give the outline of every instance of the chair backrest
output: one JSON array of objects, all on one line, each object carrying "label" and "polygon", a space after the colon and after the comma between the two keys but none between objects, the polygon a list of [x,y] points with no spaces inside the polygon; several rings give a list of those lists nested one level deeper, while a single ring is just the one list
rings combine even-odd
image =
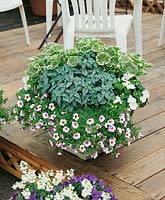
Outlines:
[{"label": "chair backrest", "polygon": [[[75,19],[75,27],[76,31],[87,32],[105,32],[114,31],[114,24],[115,6],[116,0],[70,0],[72,6]],[[68,0],[61,0],[62,10],[63,13],[64,11],[63,17],[67,19],[70,15],[69,6]]]},{"label": "chair backrest", "polygon": [[23,4],[22,1],[23,0],[0,0],[0,12],[11,10],[18,7]]}]

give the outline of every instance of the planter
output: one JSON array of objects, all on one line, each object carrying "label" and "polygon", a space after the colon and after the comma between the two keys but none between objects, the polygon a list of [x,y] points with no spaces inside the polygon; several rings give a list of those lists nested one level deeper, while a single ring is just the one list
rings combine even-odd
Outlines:
[{"label": "planter", "polygon": [[[31,5],[33,13],[36,15],[41,16],[46,16],[46,0],[30,0]],[[54,1],[53,6],[53,15],[56,15],[57,13],[57,6],[56,1]]]},{"label": "planter", "polygon": [[118,149],[122,146],[128,146],[132,140],[140,137],[139,131],[132,121],[132,116],[135,110],[139,107],[143,107],[148,101],[149,93],[138,80],[137,76],[144,74],[144,68],[151,66],[135,54],[131,55],[122,54],[119,49],[115,47],[106,47],[102,41],[96,39],[80,38],[76,43],[75,49],[65,51],[62,45],[52,44],[48,45],[41,54],[33,58],[24,78],[25,87],[17,93],[18,100],[13,109],[13,118],[20,122],[23,128],[32,128],[34,131],[41,128],[50,131],[51,140],[51,144],[62,150],[66,150],[84,160],[95,158],[102,152],[119,157]]}]

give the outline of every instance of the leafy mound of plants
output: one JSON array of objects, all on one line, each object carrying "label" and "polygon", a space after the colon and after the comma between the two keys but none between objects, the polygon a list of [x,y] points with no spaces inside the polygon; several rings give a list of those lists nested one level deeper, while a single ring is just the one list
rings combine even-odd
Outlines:
[{"label": "leafy mound of plants", "polygon": [[41,171],[39,173],[32,169],[29,169],[27,163],[21,160],[20,167],[22,174],[22,180],[14,184],[12,188],[16,191],[12,195],[10,199],[13,200],[42,200],[40,199],[47,200],[97,200],[95,199],[104,200],[117,200],[117,198],[113,195],[112,188],[108,185],[104,183],[104,181],[97,178],[93,175],[86,174],[79,176],[74,174],[74,170],[72,169],[64,171],[62,170],[57,170],[55,173],[52,169],[46,172]]},{"label": "leafy mound of plants", "polygon": [[9,117],[7,109],[4,107],[2,106],[6,103],[7,99],[4,99],[3,96],[3,92],[4,91],[0,90],[0,130],[2,126],[3,125],[8,121]]},{"label": "leafy mound of plants", "polygon": [[114,154],[118,155],[117,151],[120,146],[129,145],[130,141],[140,135],[137,129],[132,122],[132,114],[138,107],[142,107],[148,102],[149,94],[137,77],[145,74],[145,68],[150,67],[150,64],[141,59],[138,54],[125,54],[120,52],[119,48],[106,46],[102,41],[96,39],[86,38],[81,38],[77,40],[74,50],[64,50],[63,46],[56,44],[50,44],[38,55],[30,59],[30,63],[26,73],[26,77],[23,78],[24,86],[17,94],[18,101],[13,110],[13,118],[20,122],[23,128],[31,128],[32,131],[40,128],[49,130],[51,134],[52,140],[57,147],[61,149],[72,148],[75,152],[79,152],[87,154],[91,154],[95,159],[100,149],[106,153]]}]

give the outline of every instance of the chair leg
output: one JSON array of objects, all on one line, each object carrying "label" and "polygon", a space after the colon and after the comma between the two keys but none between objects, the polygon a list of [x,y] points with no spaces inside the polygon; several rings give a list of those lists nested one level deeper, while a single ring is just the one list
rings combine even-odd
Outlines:
[{"label": "chair leg", "polygon": [[46,0],[46,32],[48,33],[52,25],[52,20],[53,6],[53,0]]},{"label": "chair leg", "polygon": [[27,24],[25,13],[23,5],[22,5],[18,7],[20,8],[19,9],[22,21],[24,29],[26,41],[27,45],[30,45],[30,41],[28,29]]},{"label": "chair leg", "polygon": [[65,34],[63,34],[64,39],[63,37],[64,45],[64,49],[72,49],[74,46],[74,35],[68,34],[70,35],[65,36]]},{"label": "chair leg", "polygon": [[116,43],[119,48],[120,48],[121,52],[126,53],[127,53],[127,35],[125,34],[116,33]]},{"label": "chair leg", "polygon": [[165,10],[164,8],[164,13],[163,14],[161,27],[160,32],[159,42],[159,46],[162,46],[163,41],[163,37],[165,33]]}]

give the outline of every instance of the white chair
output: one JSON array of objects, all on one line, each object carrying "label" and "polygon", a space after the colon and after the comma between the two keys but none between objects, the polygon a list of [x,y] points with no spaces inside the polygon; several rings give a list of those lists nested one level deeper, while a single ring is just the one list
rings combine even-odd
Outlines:
[{"label": "white chair", "polygon": [[[46,0],[46,33],[48,33],[52,25],[52,21],[53,9],[53,4],[54,0]],[[61,9],[60,10],[58,3],[57,6],[57,14],[59,14],[59,13]],[[60,27],[62,25],[61,21],[59,21],[58,24]]]},{"label": "white chair", "polygon": [[20,13],[22,21],[24,28],[25,36],[27,45],[30,45],[29,33],[28,31],[26,18],[25,14],[22,0],[0,0],[0,12],[2,12],[10,10],[17,8],[19,8]]},{"label": "white chair", "polygon": [[163,41],[163,37],[165,34],[165,6],[164,9],[162,20],[160,32],[159,42],[159,46],[162,46]]},{"label": "white chair", "polygon": [[127,36],[133,21],[134,23],[135,40],[136,48],[136,52],[142,54],[141,18],[142,18],[142,0],[135,0],[134,4],[135,6],[133,17],[132,15],[115,15],[115,6],[116,0],[71,0],[74,13],[73,17],[70,14],[68,0],[60,0],[63,16],[64,43],[64,46],[66,49],[73,48],[74,44],[74,37],[88,36],[91,37],[109,37],[116,38],[116,42],[118,47],[120,48],[122,52],[127,52]]}]

